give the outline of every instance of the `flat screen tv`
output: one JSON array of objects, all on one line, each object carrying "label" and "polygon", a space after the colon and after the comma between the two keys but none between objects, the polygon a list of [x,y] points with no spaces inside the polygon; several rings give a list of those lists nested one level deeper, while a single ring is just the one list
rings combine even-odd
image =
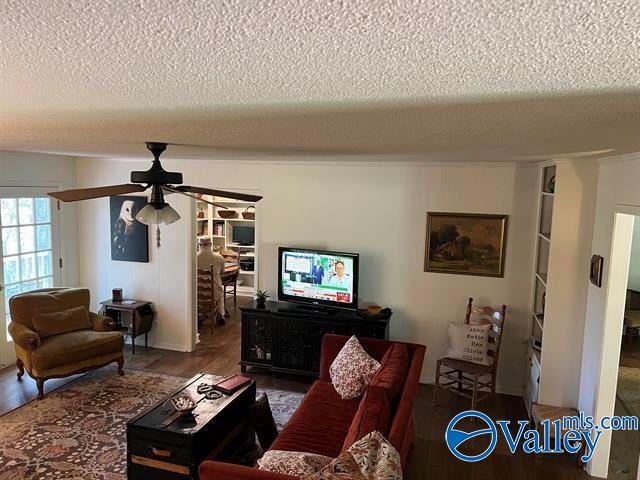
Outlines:
[{"label": "flat screen tv", "polygon": [[348,253],[307,249],[279,247],[279,269],[278,296],[280,300],[351,309],[357,309],[358,303],[359,255],[354,253]]},{"label": "flat screen tv", "polygon": [[242,226],[236,225],[232,227],[232,239],[234,243],[241,245],[254,245],[255,241],[255,231],[254,227],[250,226]]}]

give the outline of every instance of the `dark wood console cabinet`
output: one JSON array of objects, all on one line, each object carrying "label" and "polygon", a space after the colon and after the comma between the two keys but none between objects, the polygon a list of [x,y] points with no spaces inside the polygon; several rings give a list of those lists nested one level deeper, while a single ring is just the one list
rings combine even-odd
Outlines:
[{"label": "dark wood console cabinet", "polygon": [[319,370],[321,345],[323,336],[328,333],[387,339],[389,319],[363,318],[354,311],[336,309],[328,314],[285,302],[266,302],[266,309],[257,309],[255,304],[242,308],[242,325],[241,370],[245,372],[247,366],[267,368],[274,372],[289,373],[313,376],[318,376]]}]

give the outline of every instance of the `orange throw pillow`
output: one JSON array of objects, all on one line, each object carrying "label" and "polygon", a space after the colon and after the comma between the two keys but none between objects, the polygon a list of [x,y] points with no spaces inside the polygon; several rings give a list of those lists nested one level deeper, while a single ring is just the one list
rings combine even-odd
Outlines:
[{"label": "orange throw pillow", "polygon": [[391,419],[391,408],[387,394],[383,388],[373,386],[369,386],[366,391],[360,403],[343,444],[343,451],[350,447],[355,442],[372,432],[377,431],[386,436],[388,436]]},{"label": "orange throw pillow", "polygon": [[405,344],[394,343],[386,352],[381,361],[381,367],[373,377],[370,383],[371,386],[377,386],[385,389],[389,398],[390,403],[394,405],[400,397],[409,371],[409,356],[407,348]]}]

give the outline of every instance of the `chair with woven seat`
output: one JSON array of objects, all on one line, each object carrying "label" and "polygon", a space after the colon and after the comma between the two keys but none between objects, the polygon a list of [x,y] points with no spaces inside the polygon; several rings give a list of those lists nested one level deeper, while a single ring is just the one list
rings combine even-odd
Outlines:
[{"label": "chair with woven seat", "polygon": [[113,319],[89,311],[90,301],[89,289],[79,288],[52,288],[33,291],[16,295],[10,298],[9,305],[11,320],[7,329],[13,340],[16,354],[19,381],[26,371],[36,382],[39,400],[44,396],[44,381],[51,378],[60,378],[90,371],[115,362],[118,366],[118,374],[124,375],[122,368],[124,361],[123,347],[124,343],[123,334],[119,331],[113,331],[115,324]]},{"label": "chair with woven seat", "polygon": [[215,309],[215,296],[214,277],[213,266],[211,266],[207,269],[197,268],[197,291],[198,325],[202,324],[205,320],[210,319],[211,323],[211,332],[213,333],[214,329],[216,312]]},{"label": "chair with woven seat", "polygon": [[437,360],[433,404],[437,406],[437,395],[439,389],[444,389],[464,397],[471,399],[471,410],[475,409],[478,402],[495,393],[497,369],[507,307],[503,304],[499,312],[490,307],[473,307],[473,298],[469,298],[465,318],[465,324],[490,325],[487,354],[489,358],[489,365],[485,365],[462,360],[445,357]]}]

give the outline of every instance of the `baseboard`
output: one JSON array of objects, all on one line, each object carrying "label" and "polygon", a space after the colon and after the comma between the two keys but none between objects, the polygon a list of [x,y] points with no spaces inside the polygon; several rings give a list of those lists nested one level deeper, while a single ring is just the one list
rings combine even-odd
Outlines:
[{"label": "baseboard", "polygon": [[[523,395],[523,390],[524,389],[510,386],[505,386],[498,384],[496,386],[496,392],[501,394],[517,396],[522,397]],[[419,383],[426,384],[432,384],[436,381],[434,376],[422,376]]]},{"label": "baseboard", "polygon": [[[186,346],[182,344],[162,342],[155,342],[150,339],[148,345],[150,347],[167,350],[183,352],[187,352],[188,350]],[[144,336],[136,337],[136,348],[140,348],[144,349]],[[129,338],[124,342],[129,345],[131,344]]]}]

